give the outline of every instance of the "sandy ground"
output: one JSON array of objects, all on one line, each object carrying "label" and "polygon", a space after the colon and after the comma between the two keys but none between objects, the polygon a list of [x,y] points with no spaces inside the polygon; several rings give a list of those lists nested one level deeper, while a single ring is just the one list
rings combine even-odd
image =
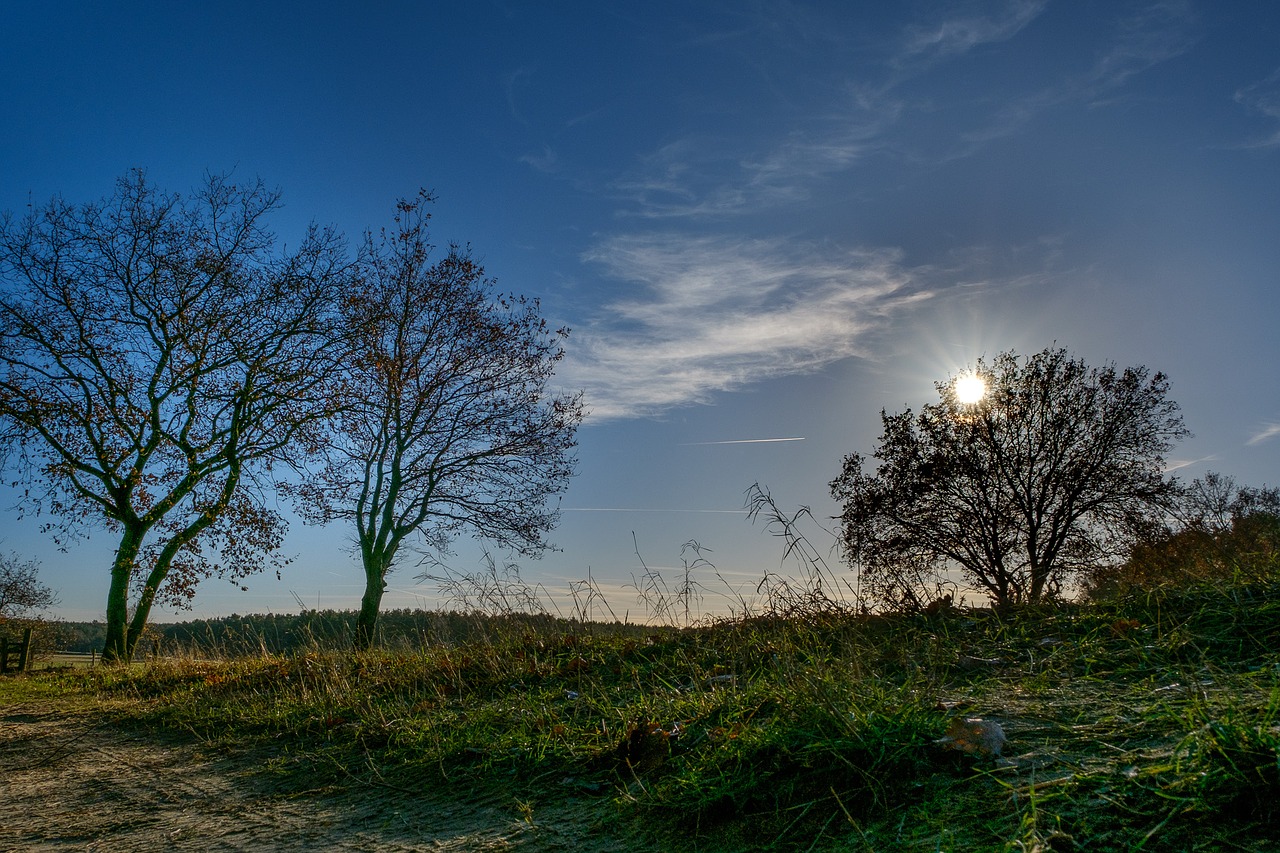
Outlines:
[{"label": "sandy ground", "polygon": [[31,706],[0,707],[0,851],[94,851],[100,853],[139,851],[481,851],[520,850],[626,851],[639,849],[633,843],[610,837],[594,825],[602,813],[600,801],[580,802],[560,794],[543,807],[535,797],[528,821],[515,796],[442,789],[412,793],[354,779],[349,787],[288,793],[272,788],[271,775],[262,772],[265,753],[227,754],[202,745],[160,734],[115,731],[87,713],[57,713]]}]

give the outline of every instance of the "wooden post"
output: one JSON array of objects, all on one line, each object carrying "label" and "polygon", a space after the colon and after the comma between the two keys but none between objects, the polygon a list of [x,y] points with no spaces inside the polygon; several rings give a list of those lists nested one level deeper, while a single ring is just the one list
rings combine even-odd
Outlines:
[{"label": "wooden post", "polygon": [[15,644],[14,650],[10,650],[10,642],[8,637],[0,637],[0,674],[7,674],[11,669],[9,662],[10,654],[15,654],[19,657],[15,672],[26,672],[31,661],[31,627],[23,630],[22,642]]},{"label": "wooden post", "polygon": [[31,637],[32,629],[28,627],[24,629],[19,662],[19,672],[27,672],[31,660]]}]

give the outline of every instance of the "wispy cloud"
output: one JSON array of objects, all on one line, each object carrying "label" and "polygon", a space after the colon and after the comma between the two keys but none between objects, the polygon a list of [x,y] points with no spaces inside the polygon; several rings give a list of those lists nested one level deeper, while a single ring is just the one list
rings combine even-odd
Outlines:
[{"label": "wispy cloud", "polygon": [[794,130],[767,151],[733,153],[734,146],[727,141],[691,136],[669,143],[644,159],[636,171],[614,182],[611,188],[614,194],[634,205],[633,215],[651,219],[725,218],[808,199],[811,189],[826,176],[847,170],[875,146],[873,140],[882,132],[881,118],[863,116],[840,122],[840,127],[821,130]]},{"label": "wispy cloud", "polygon": [[929,297],[918,270],[905,269],[896,250],[847,250],[829,245],[779,239],[755,240],[665,233],[611,237],[586,254],[586,261],[602,266],[610,277],[639,285],[638,292],[607,304],[589,324],[579,324],[558,377],[569,386],[585,388],[588,406],[596,419],[652,415],[674,406],[709,401],[713,394],[770,378],[811,372],[848,356],[862,354],[865,337],[901,306]]},{"label": "wispy cloud", "polygon": [[[906,267],[898,250],[852,250],[826,243],[665,232],[622,234],[602,240],[582,257],[618,282],[615,298],[577,327],[559,377],[571,387],[584,387],[595,419],[652,415],[676,406],[710,401],[715,394],[772,378],[811,372],[863,351],[869,335],[906,304],[930,297],[938,271]],[[727,139],[693,131],[653,152],[609,188],[626,205],[619,216],[721,227],[733,218],[782,205],[800,205],[834,176],[850,171],[874,154],[906,153],[910,111],[925,108],[911,100],[909,83],[982,46],[1014,39],[1045,11],[1047,0],[1009,0],[966,5],[965,10],[901,32],[891,55],[880,58],[879,80],[848,81],[843,101],[802,125],[761,138]],[[1194,17],[1185,1],[1150,2],[1111,23],[1091,61],[1058,75],[1056,84],[1017,94],[1018,80],[1008,81],[1012,91],[972,106],[978,127],[966,135],[955,130],[932,159],[965,157],[999,137],[1019,132],[1041,112],[1068,104],[1093,104],[1139,73],[1190,48]]]},{"label": "wispy cloud", "polygon": [[557,154],[550,146],[544,146],[540,153],[529,153],[519,157],[519,161],[524,163],[543,173],[550,174],[559,171],[559,162]]},{"label": "wispy cloud", "polygon": [[1123,84],[1127,79],[1156,65],[1180,55],[1193,46],[1197,39],[1192,28],[1196,16],[1186,0],[1168,0],[1144,6],[1117,22],[1114,39],[1097,61],[1089,75],[1082,81],[1083,87],[1095,95]]},{"label": "wispy cloud", "polygon": [[[1162,0],[1133,7],[1099,31],[1099,44],[1089,65],[1063,70],[1055,83],[1027,90],[1015,79],[1007,81],[1009,90],[946,108],[963,109],[969,128],[941,137],[941,152],[918,153],[918,128],[909,121],[911,115],[938,112],[942,105],[916,102],[907,94],[917,79],[942,73],[938,66],[957,61],[980,47],[1014,39],[1046,11],[1048,0],[1006,0],[974,4],[902,30],[895,49],[869,78],[847,81],[841,91],[845,99],[828,103],[822,118],[784,131],[767,142],[754,144],[692,132],[655,150],[609,187],[615,196],[631,205],[620,214],[651,219],[723,219],[808,200],[825,179],[851,170],[875,154],[889,153],[942,162],[970,156],[991,142],[1023,131],[1039,114],[1069,104],[1100,104],[1112,99],[1130,79],[1189,50],[1196,42],[1194,11],[1186,0]],[[1280,99],[1273,81],[1270,90],[1261,84],[1239,98],[1259,110],[1280,109]]]},{"label": "wispy cloud", "polygon": [[1255,445],[1263,442],[1280,435],[1280,423],[1267,423],[1261,430],[1250,438],[1246,443],[1248,445]]},{"label": "wispy cloud", "polygon": [[509,112],[512,118],[521,124],[527,125],[528,121],[522,114],[518,105],[522,92],[528,85],[535,71],[533,68],[522,66],[517,68],[505,77],[503,84]]},{"label": "wispy cloud", "polygon": [[958,146],[947,159],[968,156],[992,141],[1020,132],[1038,116],[1047,111],[1068,104],[1101,105],[1132,77],[1180,55],[1191,48],[1196,40],[1193,28],[1195,17],[1188,4],[1179,0],[1144,6],[1116,22],[1097,58],[1086,71],[1068,76],[1055,84],[1011,100],[992,115],[985,126],[960,134]]},{"label": "wispy cloud", "polygon": [[736,173],[731,156],[724,152],[722,142],[695,136],[687,136],[667,144],[643,158],[636,170],[614,181],[610,188],[614,195],[634,205],[634,214],[648,218],[686,218],[730,215],[745,210],[747,203],[740,176],[726,177],[726,173]]},{"label": "wispy cloud", "polygon": [[994,4],[991,8],[948,15],[937,20],[909,27],[905,33],[901,51],[894,61],[899,66],[934,62],[964,54],[981,45],[1010,39],[1037,17],[1047,5],[1047,0],[1008,0]]},{"label": "wispy cloud", "polygon": [[1259,148],[1268,148],[1280,146],[1280,67],[1267,77],[1235,92],[1234,100],[1251,111],[1259,113],[1276,124],[1268,135],[1247,143],[1244,147]]},{"label": "wispy cloud", "polygon": [[741,164],[750,186],[767,194],[777,196],[793,193],[798,181],[814,181],[834,172],[843,171],[855,163],[872,147],[870,142],[882,129],[881,121],[865,121],[848,125],[824,135],[797,132],[792,134],[773,150],[758,158],[744,160]]}]

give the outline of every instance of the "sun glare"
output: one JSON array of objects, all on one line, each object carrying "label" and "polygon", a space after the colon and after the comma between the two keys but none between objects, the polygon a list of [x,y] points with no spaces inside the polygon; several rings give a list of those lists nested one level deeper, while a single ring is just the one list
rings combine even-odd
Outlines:
[{"label": "sun glare", "polygon": [[986,392],[986,383],[981,377],[973,374],[967,374],[957,378],[955,382],[955,392],[957,400],[963,404],[975,404],[983,398]]}]

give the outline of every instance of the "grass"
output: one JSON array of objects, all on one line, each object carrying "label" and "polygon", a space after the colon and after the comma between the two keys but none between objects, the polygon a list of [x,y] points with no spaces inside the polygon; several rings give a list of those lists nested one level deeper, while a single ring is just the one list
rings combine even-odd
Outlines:
[{"label": "grass", "polygon": [[[531,822],[548,802],[578,799],[607,828],[667,849],[738,850],[1267,850],[1280,844],[1280,585],[1179,590],[1102,605],[1069,605],[1007,614],[957,609],[935,616],[861,616],[830,607],[776,617],[743,618],[685,629],[606,625],[574,620],[486,620],[486,630],[464,641],[360,654],[322,648],[217,659],[165,658],[141,667],[36,673],[0,682],[0,701],[99,702],[118,724],[181,731],[227,747],[268,746],[274,755],[266,771],[301,790],[324,786],[501,788],[517,800]],[[966,754],[937,743],[957,716],[996,721],[1009,739],[1001,755]]]}]

